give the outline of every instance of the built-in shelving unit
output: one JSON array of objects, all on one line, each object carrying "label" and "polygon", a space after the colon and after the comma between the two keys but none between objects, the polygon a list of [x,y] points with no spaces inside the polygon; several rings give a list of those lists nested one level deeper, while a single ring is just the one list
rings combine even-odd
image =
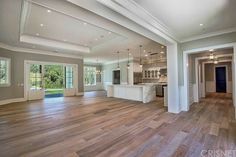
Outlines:
[{"label": "built-in shelving unit", "polygon": [[167,73],[167,67],[151,67],[153,68],[143,69],[143,79],[152,79],[157,80],[159,79],[161,75],[165,75],[166,77]]}]

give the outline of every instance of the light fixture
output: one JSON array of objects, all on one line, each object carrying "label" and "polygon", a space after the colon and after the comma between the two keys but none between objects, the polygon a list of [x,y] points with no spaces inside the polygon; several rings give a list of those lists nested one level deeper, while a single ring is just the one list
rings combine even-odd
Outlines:
[{"label": "light fixture", "polygon": [[145,57],[148,57],[148,54],[145,54]]},{"label": "light fixture", "polygon": [[200,26],[201,26],[205,25],[201,23]]},{"label": "light fixture", "polygon": [[87,25],[87,23],[85,22],[82,24]]},{"label": "light fixture", "polygon": [[117,64],[117,68],[115,69],[120,70],[119,55],[119,51],[117,51],[118,59]]},{"label": "light fixture", "polygon": [[36,33],[36,36],[39,36],[39,33]]},{"label": "light fixture", "polygon": [[[99,69],[98,71],[96,67],[96,74],[101,75],[102,73],[103,72]],[[99,62],[97,58],[96,63],[97,61],[97,65],[99,65]]]},{"label": "light fixture", "polygon": [[48,13],[51,13],[51,10],[47,10]]},{"label": "light fixture", "polygon": [[111,34],[110,30],[108,33],[109,34]]},{"label": "light fixture", "polygon": [[96,41],[99,39],[95,38]]},{"label": "light fixture", "polygon": [[68,40],[65,39],[62,41],[66,42]]},{"label": "light fixture", "polygon": [[211,52],[212,52],[215,50],[213,49],[208,50]]},{"label": "light fixture", "polygon": [[41,27],[45,26],[43,25],[45,24],[40,24]]},{"label": "light fixture", "polygon": [[159,52],[162,54],[164,54],[164,51]]},{"label": "light fixture", "polygon": [[129,49],[127,49],[128,53],[128,57],[127,68],[128,70],[130,68],[129,57],[130,56]]},{"label": "light fixture", "polygon": [[218,59],[214,60],[213,64],[214,62],[214,64],[218,64],[218,60],[216,60]]},{"label": "light fixture", "polygon": [[215,58],[215,55],[211,52],[209,56],[209,59],[212,60]]},{"label": "light fixture", "polygon": [[142,45],[138,46],[140,47],[140,59],[139,66],[142,68],[143,67],[141,57],[141,51]]}]

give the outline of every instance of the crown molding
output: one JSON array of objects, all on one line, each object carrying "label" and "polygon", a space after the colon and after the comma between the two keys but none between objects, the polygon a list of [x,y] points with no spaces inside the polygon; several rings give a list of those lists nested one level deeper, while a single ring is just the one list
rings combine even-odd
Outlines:
[{"label": "crown molding", "polygon": [[73,55],[69,54],[65,54],[59,53],[48,51],[40,50],[25,48],[13,46],[6,44],[0,42],[0,48],[6,49],[11,51],[18,52],[29,53],[38,54],[47,55],[54,56],[63,57],[70,58],[83,59],[83,57],[81,56]]},{"label": "crown molding", "polygon": [[184,39],[180,39],[172,32],[171,32],[169,28],[163,24],[160,20],[155,17],[145,9],[135,2],[136,1],[130,0],[97,0],[97,1],[111,9],[117,12],[133,21],[147,29],[152,32],[162,37],[168,41],[173,43],[178,42],[182,43],[205,38],[219,35],[229,33],[236,32],[236,27],[235,27],[228,29],[219,31],[196,36]]},{"label": "crown molding", "polygon": [[22,42],[32,44],[44,46],[57,48],[59,49],[63,49],[72,51],[76,51],[84,53],[90,53],[90,48],[88,47],[72,44],[62,42],[49,39],[41,38],[43,37],[38,37],[27,35],[21,35],[20,38],[20,42]]},{"label": "crown molding", "polygon": [[182,43],[192,41],[206,38],[220,35],[230,33],[236,32],[236,27],[231,28],[227,29],[214,32],[209,33],[196,36],[189,38],[184,39],[180,41]]},{"label": "crown molding", "polygon": [[130,20],[135,22],[148,30],[165,39],[167,42],[176,44],[178,40],[172,33],[168,31],[168,28],[161,23],[147,11],[132,0],[126,1],[128,0],[113,0],[115,1],[109,0],[97,0],[98,2],[111,9],[130,19]]}]

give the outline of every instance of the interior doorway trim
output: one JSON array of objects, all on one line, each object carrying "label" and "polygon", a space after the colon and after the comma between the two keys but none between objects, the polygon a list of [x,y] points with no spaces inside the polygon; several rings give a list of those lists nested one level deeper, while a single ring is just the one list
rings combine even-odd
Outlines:
[{"label": "interior doorway trim", "polygon": [[28,64],[33,64],[48,65],[58,65],[67,66],[71,66],[75,67],[76,71],[75,69],[75,78],[74,76],[75,81],[74,81],[76,92],[75,94],[78,95],[78,66],[77,64],[63,63],[59,62],[55,62],[39,61],[29,60],[25,60],[24,63],[24,99],[27,100],[28,100],[28,91],[27,93],[29,85],[28,82],[29,84],[29,78],[27,77],[28,73]]},{"label": "interior doorway trim", "polygon": [[[203,90],[200,86],[199,81],[199,71],[198,69],[199,65],[199,61],[204,59],[208,59],[208,56],[203,56],[205,57],[199,57],[195,58],[195,89],[193,89],[197,92],[194,93],[194,102],[199,102],[199,98],[201,97],[199,93],[200,89],[203,93],[203,94],[201,93],[201,95],[203,95],[205,98],[205,64],[203,63],[213,63],[209,61],[203,62],[202,66],[203,65],[202,69],[203,71],[202,70],[203,84]],[[219,58],[220,57],[231,57],[234,55],[232,54],[227,54],[225,55],[215,55]],[[218,62],[232,62],[232,60],[221,60]]]},{"label": "interior doorway trim", "polygon": [[[205,82],[206,84],[205,77],[205,64],[213,63],[209,61],[208,61],[207,62],[203,62],[202,64],[203,68],[202,66],[203,70],[202,73],[203,71],[203,77],[202,75],[203,79],[203,82],[202,83],[204,84],[203,88],[204,87],[202,90],[204,91],[203,97],[205,97],[206,89],[205,88]],[[232,60],[220,60],[219,63],[227,62],[231,62],[231,63],[233,67]],[[215,70],[214,72],[214,80],[215,78]],[[228,88],[229,84],[228,86],[227,84],[227,90]],[[232,77],[232,81],[233,83],[233,79]],[[215,84],[215,79],[214,82]],[[233,71],[232,72],[233,74]]]},{"label": "interior doorway trim", "polygon": [[184,111],[188,111],[189,109],[190,104],[189,103],[189,91],[188,87],[189,83],[188,68],[188,55],[190,54],[194,54],[203,51],[207,51],[211,49],[229,48],[233,48],[233,60],[232,62],[234,66],[233,65],[232,74],[233,78],[232,82],[233,86],[233,102],[236,107],[235,100],[236,95],[235,82],[235,77],[236,63],[235,65],[236,59],[236,43],[229,43],[227,44],[217,45],[213,46],[205,47],[194,49],[183,51],[183,66],[184,78],[183,93],[182,102],[181,106]]}]

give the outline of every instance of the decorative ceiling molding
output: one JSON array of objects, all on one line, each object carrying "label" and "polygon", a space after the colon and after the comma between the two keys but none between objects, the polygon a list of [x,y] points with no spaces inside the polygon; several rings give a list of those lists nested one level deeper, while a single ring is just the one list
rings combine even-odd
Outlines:
[{"label": "decorative ceiling molding", "polygon": [[179,41],[182,43],[192,41],[206,38],[220,35],[230,33],[236,32],[236,27],[234,27],[232,28],[223,30],[214,32],[201,35],[195,36],[190,38],[186,38],[186,39]]},{"label": "decorative ceiling molding", "polygon": [[97,0],[97,1],[111,9],[117,12],[135,22],[147,29],[160,36],[164,38],[168,41],[173,41],[174,40],[181,43],[196,40],[205,38],[219,35],[229,33],[236,32],[236,28],[233,28],[205,34],[197,36],[192,36],[194,37],[184,39],[180,39],[173,34],[175,33],[170,32],[170,31],[160,20],[155,17],[145,9],[134,1],[132,0]]},{"label": "decorative ceiling molding", "polygon": [[82,56],[74,55],[67,54],[48,51],[39,50],[26,48],[18,47],[5,44],[0,42],[0,48],[6,49],[12,51],[17,52],[30,53],[37,54],[48,55],[52,56],[65,57],[70,58],[83,59],[83,57]]},{"label": "decorative ceiling molding", "polygon": [[[140,13],[140,7],[138,4],[134,5],[135,3],[134,1],[131,3],[132,0],[123,2],[119,0],[116,0],[115,2],[111,0],[97,0],[97,1],[111,9],[117,12],[133,21],[142,26],[148,30],[165,39],[169,42],[174,44],[179,40],[175,37],[169,32],[167,32],[166,28],[161,24],[152,17],[154,16],[150,16],[147,11]],[[128,10],[131,8],[132,8],[132,10]],[[151,22],[147,21],[150,20],[151,20]]]},{"label": "decorative ceiling molding", "polygon": [[59,49],[62,49],[74,51],[85,53],[90,53],[90,48],[88,47],[72,44],[62,42],[49,39],[27,35],[21,35],[20,38],[20,42],[22,42],[26,43],[39,45],[44,46],[51,47]]}]

